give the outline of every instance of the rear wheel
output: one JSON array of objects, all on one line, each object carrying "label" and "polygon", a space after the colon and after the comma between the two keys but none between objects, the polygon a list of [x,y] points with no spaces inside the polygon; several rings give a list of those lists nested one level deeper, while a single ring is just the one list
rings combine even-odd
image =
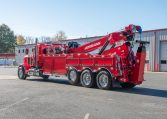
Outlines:
[{"label": "rear wheel", "polygon": [[68,73],[68,79],[70,84],[74,85],[78,85],[80,81],[80,77],[79,72],[78,73],[76,69],[70,69]]},{"label": "rear wheel", "polygon": [[90,70],[84,70],[81,74],[80,78],[82,86],[89,88],[91,88],[95,86],[95,82],[94,75]]},{"label": "rear wheel", "polygon": [[110,74],[106,71],[102,70],[104,71],[101,71],[97,74],[96,79],[96,81],[98,88],[106,90],[108,90],[112,88],[112,78]]},{"label": "rear wheel", "polygon": [[23,66],[19,66],[21,67],[18,67],[18,78],[24,80],[25,80],[27,76],[26,76],[24,67]]},{"label": "rear wheel", "polygon": [[120,84],[122,88],[126,88],[126,89],[135,87],[137,85],[130,83],[122,83]]}]

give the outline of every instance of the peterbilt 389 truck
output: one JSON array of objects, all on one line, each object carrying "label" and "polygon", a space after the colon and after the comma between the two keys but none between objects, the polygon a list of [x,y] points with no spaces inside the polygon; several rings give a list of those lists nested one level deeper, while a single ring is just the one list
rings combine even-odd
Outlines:
[{"label": "peterbilt 389 truck", "polygon": [[[80,84],[85,87],[91,88],[96,86],[101,89],[111,89],[114,83],[118,83],[123,88],[132,88],[137,85],[141,84],[144,80],[144,68],[146,55],[146,51],[145,44],[148,43],[141,40],[134,41],[135,33],[137,32],[142,33],[142,30],[140,26],[130,24],[120,31],[111,33],[103,37],[96,40],[80,46],[77,42],[69,42],[68,44],[42,43],[37,43],[35,47],[31,56],[25,55],[24,59],[24,63],[18,67],[18,75],[19,79],[25,79],[30,76],[36,76],[41,77],[44,79],[48,79],[49,76],[59,76],[63,75],[67,76],[69,83],[73,85],[78,85]],[[137,42],[139,45],[136,53],[132,50],[133,42]],[[91,52],[97,50],[96,54]]]}]

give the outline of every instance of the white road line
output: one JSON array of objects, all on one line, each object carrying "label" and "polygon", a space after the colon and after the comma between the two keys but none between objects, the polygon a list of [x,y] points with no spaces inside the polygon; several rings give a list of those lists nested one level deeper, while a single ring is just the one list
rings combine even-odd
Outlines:
[{"label": "white road line", "polygon": [[113,99],[109,98],[110,99],[106,99],[109,101],[113,101]]},{"label": "white road line", "polygon": [[21,103],[29,99],[30,98],[25,98],[23,99],[18,101],[12,104],[7,106],[4,108],[0,109],[0,111],[3,111],[9,109],[9,108]]},{"label": "white road line", "polygon": [[88,113],[86,113],[84,119],[89,119],[90,114]]}]

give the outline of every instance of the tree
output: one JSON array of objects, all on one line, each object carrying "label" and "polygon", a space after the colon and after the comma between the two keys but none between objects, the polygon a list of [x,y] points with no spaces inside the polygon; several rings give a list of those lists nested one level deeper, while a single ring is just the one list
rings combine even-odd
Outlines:
[{"label": "tree", "polygon": [[52,38],[53,43],[54,42],[57,41],[66,40],[67,38],[67,37],[64,31],[57,31],[59,32],[55,35],[56,36]]},{"label": "tree", "polygon": [[26,41],[22,35],[18,35],[16,38],[16,41],[17,45],[21,45],[25,44]]},{"label": "tree", "polygon": [[15,38],[14,33],[7,25],[3,24],[1,25],[0,26],[0,53],[10,53],[8,52],[13,53],[14,51],[16,42],[15,44]]}]

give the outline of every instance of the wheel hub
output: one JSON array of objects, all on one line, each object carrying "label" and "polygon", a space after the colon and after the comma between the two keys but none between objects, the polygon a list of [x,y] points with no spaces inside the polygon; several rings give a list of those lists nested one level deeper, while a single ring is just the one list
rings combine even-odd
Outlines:
[{"label": "wheel hub", "polygon": [[70,74],[70,79],[73,81],[75,81],[77,77],[77,73],[75,71],[71,71]]},{"label": "wheel hub", "polygon": [[104,74],[102,74],[99,78],[99,83],[103,88],[107,86],[108,82],[108,76]]},{"label": "wheel hub", "polygon": [[23,72],[21,68],[19,71],[19,77],[21,78],[23,76]]},{"label": "wheel hub", "polygon": [[86,73],[84,74],[83,75],[83,79],[82,79],[85,85],[89,85],[91,82],[91,77],[90,73]]}]

